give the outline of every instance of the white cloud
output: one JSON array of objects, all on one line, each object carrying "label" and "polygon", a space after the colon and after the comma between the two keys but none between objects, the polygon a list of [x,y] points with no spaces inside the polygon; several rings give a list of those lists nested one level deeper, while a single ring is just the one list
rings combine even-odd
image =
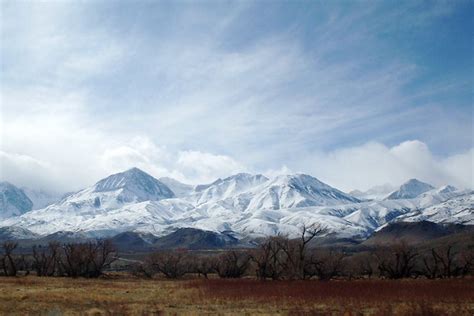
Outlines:
[{"label": "white cloud", "polygon": [[106,139],[100,139],[95,143],[89,143],[81,162],[76,158],[74,165],[65,160],[57,160],[53,165],[27,155],[4,152],[0,152],[0,179],[9,181],[17,185],[61,191],[75,190],[92,184],[102,177],[134,167],[138,167],[156,177],[168,176],[187,183],[209,183],[220,177],[225,177],[240,172],[260,172],[270,177],[297,172],[306,172],[342,190],[360,189],[365,190],[373,186],[387,183],[398,185],[411,178],[417,178],[435,185],[451,184],[461,188],[473,188],[473,170],[474,148],[464,153],[441,158],[433,155],[426,144],[419,141],[407,141],[392,147],[373,142],[360,146],[347,148],[327,153],[314,153],[306,155],[307,161],[301,161],[300,165],[309,167],[292,170],[284,164],[280,169],[255,170],[230,156],[193,150],[173,151],[155,144],[147,137],[136,137],[104,147],[98,145]]},{"label": "white cloud", "polygon": [[[76,190],[91,185],[103,177],[135,167],[139,168],[158,178],[164,176],[171,177],[186,183],[209,183],[220,177],[225,177],[238,172],[242,172],[248,170],[245,166],[229,156],[198,151],[189,150],[181,151],[169,151],[164,147],[157,146],[146,137],[136,137],[119,142],[115,139],[115,144],[110,143],[108,147],[101,146],[107,141],[103,138],[88,143],[83,153],[74,152],[64,153],[62,159],[56,159],[54,164],[46,163],[28,155],[0,151],[0,180],[10,181],[15,185],[62,192]],[[70,157],[74,162],[69,161]]]},{"label": "white cloud", "polygon": [[348,191],[355,189],[365,190],[376,185],[388,183],[394,185],[399,185],[411,178],[416,178],[437,185],[451,184],[463,188],[474,188],[473,169],[474,149],[456,155],[445,157],[437,157],[433,155],[427,145],[417,140],[404,142],[391,148],[380,143],[372,142],[359,146],[346,148],[324,154],[319,152],[311,155],[311,159],[306,161],[309,167],[305,169],[322,180],[341,189]]},{"label": "white cloud", "polygon": [[51,183],[46,179],[54,179],[56,175],[50,174],[51,166],[30,156],[0,151],[0,181],[7,181],[20,186],[31,184],[33,178],[33,182],[40,187],[48,187]]},{"label": "white cloud", "polygon": [[177,166],[184,174],[189,175],[190,179],[194,182],[200,181],[201,183],[205,183],[213,181],[218,177],[225,177],[240,172],[246,171],[246,168],[240,163],[228,156],[224,155],[218,155],[197,151],[188,150],[190,151],[183,151],[178,154]]},{"label": "white cloud", "polygon": [[215,180],[219,177],[225,177],[238,172],[247,170],[241,163],[230,157],[225,155],[191,150],[177,151],[173,151],[169,150],[165,147],[161,147],[155,144],[146,137],[135,137],[127,142],[123,145],[106,149],[101,156],[101,166],[110,173],[119,172],[134,167],[138,167],[157,177],[172,177],[180,181],[194,184],[211,182]]},{"label": "white cloud", "polygon": [[284,175],[293,174],[294,172],[289,168],[285,165],[284,165],[277,169],[270,169],[263,172],[264,175],[269,178],[273,178],[280,175]]}]

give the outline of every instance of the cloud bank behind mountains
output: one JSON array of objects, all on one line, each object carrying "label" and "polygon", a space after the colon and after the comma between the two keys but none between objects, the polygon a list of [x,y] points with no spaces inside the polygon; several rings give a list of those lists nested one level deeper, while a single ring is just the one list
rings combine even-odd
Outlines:
[{"label": "cloud bank behind mountains", "polygon": [[[360,146],[347,148],[326,153],[318,152],[304,155],[304,158],[291,161],[277,169],[268,169],[260,170],[247,166],[237,158],[226,155],[190,150],[172,152],[163,147],[158,146],[145,137],[136,137],[120,145],[107,147],[102,150],[100,144],[89,144],[88,155],[83,155],[81,160],[70,163],[66,156],[51,165],[34,157],[14,153],[0,152],[0,162],[2,178],[18,185],[62,192],[79,189],[94,183],[102,177],[134,167],[138,167],[157,177],[167,176],[190,184],[207,183],[240,172],[262,173],[271,177],[276,175],[302,172],[310,174],[329,184],[346,191],[354,189],[366,190],[375,185],[386,184],[398,185],[413,177],[437,185],[451,184],[461,188],[473,188],[473,169],[474,149],[458,154],[442,158],[433,155],[425,143],[418,141],[407,141],[392,147],[388,147],[380,143],[372,142]],[[304,164],[309,167],[305,169],[292,168],[292,164],[296,166]]]}]

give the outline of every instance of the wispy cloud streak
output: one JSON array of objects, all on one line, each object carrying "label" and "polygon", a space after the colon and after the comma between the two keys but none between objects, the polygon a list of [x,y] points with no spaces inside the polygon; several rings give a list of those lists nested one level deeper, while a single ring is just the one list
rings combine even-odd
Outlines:
[{"label": "wispy cloud streak", "polygon": [[[455,33],[454,25],[463,25],[462,14],[472,3],[426,2],[407,1],[395,6],[387,2],[359,3],[258,3],[241,2],[225,4],[211,1],[199,4],[160,2],[109,3],[105,2],[57,3],[4,2],[2,6],[1,150],[8,161],[25,156],[44,162],[58,175],[54,180],[61,186],[69,188],[87,184],[108,172],[131,165],[140,165],[156,175],[169,175],[191,182],[207,181],[230,172],[277,170],[285,166],[292,170],[306,170],[333,181],[323,170],[326,163],[335,168],[327,158],[334,153],[375,143],[388,150],[415,138],[427,146],[431,155],[444,166],[451,158],[472,151],[472,77],[466,69],[447,69],[437,62],[424,62],[425,50],[436,45],[437,41],[448,42]],[[464,185],[467,179],[454,175],[460,173],[436,163],[430,166],[443,170],[431,179],[437,183],[450,179]],[[27,170],[12,163],[8,172],[3,169],[2,178],[10,178]],[[454,49],[448,54],[472,66],[470,56]],[[432,38],[447,21],[454,27]],[[50,182],[31,180],[32,185],[50,186]],[[354,182],[343,186],[367,186],[369,180],[363,183]],[[370,178],[372,182],[386,181],[387,176]],[[426,42],[423,47],[416,47],[416,39]],[[315,160],[323,167],[314,169]],[[407,169],[404,175],[418,170]]]}]

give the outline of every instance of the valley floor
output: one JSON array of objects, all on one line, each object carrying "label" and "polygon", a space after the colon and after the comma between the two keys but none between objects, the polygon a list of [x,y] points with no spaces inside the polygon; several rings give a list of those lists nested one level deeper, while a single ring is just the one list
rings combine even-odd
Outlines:
[{"label": "valley floor", "polygon": [[99,280],[59,278],[42,278],[30,276],[12,278],[0,277],[0,315],[113,315],[214,314],[321,315],[474,315],[474,283],[472,279],[436,280],[405,280],[399,281],[377,280],[336,281],[325,282],[315,281],[271,281],[263,282],[249,279],[231,280],[216,279],[206,280],[201,279],[173,281],[165,280],[141,280],[118,275]]}]

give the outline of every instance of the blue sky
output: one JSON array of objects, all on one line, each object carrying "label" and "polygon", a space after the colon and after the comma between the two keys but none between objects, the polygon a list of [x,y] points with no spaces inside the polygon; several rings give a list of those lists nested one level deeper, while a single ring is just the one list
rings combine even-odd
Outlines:
[{"label": "blue sky", "polygon": [[113,172],[137,165],[156,176],[171,176],[186,182],[205,182],[240,171],[269,173],[306,172],[343,189],[365,188],[382,183],[398,184],[413,176],[438,185],[449,182],[459,186],[473,187],[473,169],[474,3],[469,1],[124,1],[43,2],[1,1],[1,132],[0,154],[1,178],[23,185],[60,190],[77,189]]}]

